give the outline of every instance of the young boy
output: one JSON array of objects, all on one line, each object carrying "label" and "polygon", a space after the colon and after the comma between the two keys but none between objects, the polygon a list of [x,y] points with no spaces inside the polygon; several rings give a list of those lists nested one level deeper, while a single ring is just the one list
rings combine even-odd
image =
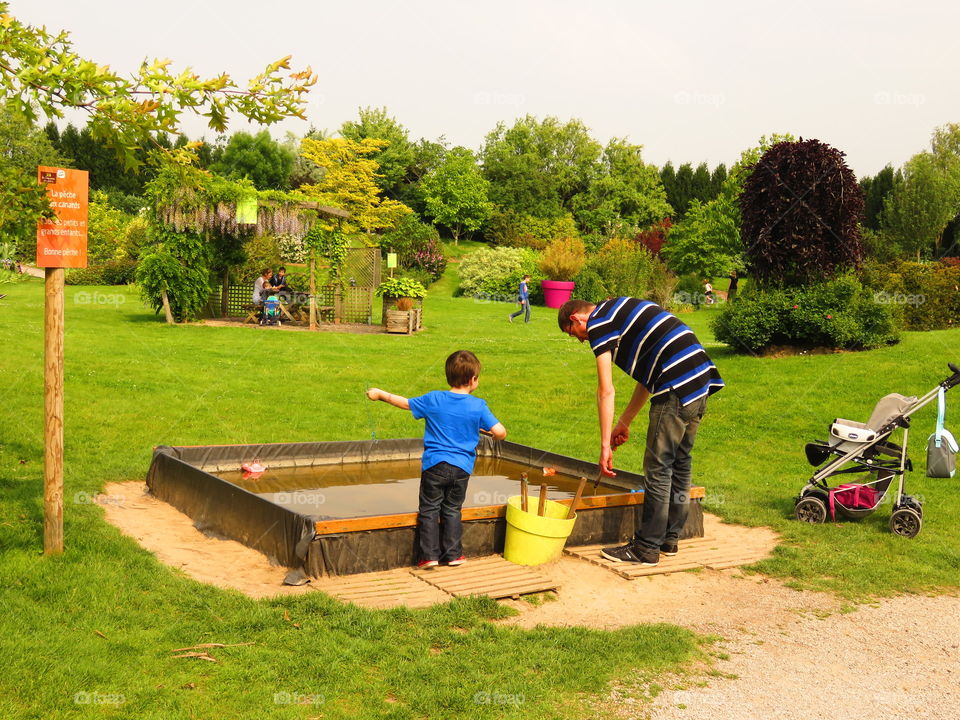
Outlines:
[{"label": "young boy", "polygon": [[520,307],[517,311],[509,316],[508,320],[512,323],[514,318],[525,313],[525,323],[530,323],[530,308],[528,284],[531,277],[529,274],[525,274],[522,279],[519,285],[518,296],[518,300]]},{"label": "young boy", "polygon": [[419,546],[419,568],[432,568],[443,562],[451,566],[464,564],[461,511],[470,474],[473,470],[480,430],[485,430],[501,441],[506,437],[506,430],[491,412],[484,400],[471,396],[478,385],[480,362],[471,351],[461,350],[453,353],[446,360],[445,369],[450,391],[433,391],[419,397],[407,398],[375,388],[367,390],[368,399],[375,401],[380,400],[402,409],[409,409],[415,419],[426,418],[418,514]]}]

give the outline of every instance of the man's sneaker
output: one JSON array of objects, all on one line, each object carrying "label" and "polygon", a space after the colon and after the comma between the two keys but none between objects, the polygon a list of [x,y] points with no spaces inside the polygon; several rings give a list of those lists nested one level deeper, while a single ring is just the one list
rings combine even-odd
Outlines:
[{"label": "man's sneaker", "polygon": [[678,545],[675,543],[666,542],[660,546],[660,553],[666,556],[672,557],[678,554]]},{"label": "man's sneaker", "polygon": [[421,560],[417,565],[418,569],[426,569],[433,568],[439,565],[439,562],[436,560]]},{"label": "man's sneaker", "polygon": [[452,560],[448,562],[448,566],[458,566],[463,565],[466,561],[465,556],[461,555],[458,559]]},{"label": "man's sneaker", "polygon": [[601,551],[601,555],[607,559],[616,562],[633,562],[645,566],[654,566],[658,564],[659,560],[659,554],[656,550],[638,549],[631,544],[627,544],[622,546],[609,548],[605,548]]}]

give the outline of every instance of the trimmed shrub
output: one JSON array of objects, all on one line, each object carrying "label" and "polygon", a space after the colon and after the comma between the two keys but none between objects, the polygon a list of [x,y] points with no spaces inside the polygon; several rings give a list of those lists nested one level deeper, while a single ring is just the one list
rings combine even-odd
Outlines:
[{"label": "trimmed shrub", "polygon": [[128,285],[135,281],[137,266],[137,260],[111,260],[106,262],[82,268],[66,270],[64,282],[68,285]]},{"label": "trimmed shrub", "polygon": [[551,241],[540,259],[540,267],[547,279],[558,281],[571,281],[580,271],[586,262],[586,252],[584,244],[579,238],[566,237]]},{"label": "trimmed shrub", "polygon": [[460,290],[463,295],[501,301],[514,302],[518,294],[519,283],[525,273],[531,275],[529,286],[531,302],[542,301],[541,281],[547,279],[539,269],[539,255],[532,250],[520,248],[484,248],[464,257],[459,266]]},{"label": "trimmed shrub", "polygon": [[942,262],[919,263],[913,262],[901,262],[892,264],[866,263],[862,271],[863,282],[872,289],[875,302],[893,307],[903,320],[903,326],[909,330],[927,330],[960,327],[960,266]]},{"label": "trimmed shrub", "polygon": [[897,313],[891,305],[876,302],[873,291],[864,285],[851,273],[824,283],[795,288],[748,292],[738,297],[737,303],[725,304],[720,313],[712,319],[711,326],[716,338],[738,352],[756,352],[771,346],[786,345],[804,348],[825,347],[852,350],[867,349],[897,342],[899,338]]}]

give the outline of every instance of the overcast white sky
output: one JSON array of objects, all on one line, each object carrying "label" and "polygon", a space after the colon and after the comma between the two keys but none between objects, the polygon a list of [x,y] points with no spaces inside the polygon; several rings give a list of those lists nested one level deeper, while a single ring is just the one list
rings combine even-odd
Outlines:
[{"label": "overcast white sky", "polygon": [[[23,22],[71,31],[76,51],[119,72],[130,72],[145,58],[164,57],[208,76],[225,71],[243,82],[273,60],[292,53],[296,68],[310,64],[320,76],[308,109],[309,124],[291,120],[271,130],[277,138],[287,129],[302,134],[309,125],[335,130],[362,106],[385,106],[410,132],[411,138],[446,139],[477,150],[494,124],[528,114],[582,119],[600,141],[623,136],[643,145],[647,162],[732,162],[764,133],[783,132],[822,140],[844,151],[856,174],[873,174],[889,162],[897,166],[928,145],[933,127],[960,119],[958,31],[960,3],[928,0],[838,0],[831,2],[602,1],[488,0],[470,3],[423,0],[387,1],[217,0],[11,0],[11,13]],[[184,126],[192,139],[205,133],[202,123],[194,120]],[[247,129],[246,123],[233,123],[230,130]]]}]

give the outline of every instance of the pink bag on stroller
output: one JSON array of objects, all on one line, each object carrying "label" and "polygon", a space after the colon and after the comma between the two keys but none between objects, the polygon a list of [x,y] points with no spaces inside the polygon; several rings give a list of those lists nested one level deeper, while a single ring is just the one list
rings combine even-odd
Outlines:
[{"label": "pink bag on stroller", "polygon": [[831,520],[835,521],[835,501],[850,509],[873,509],[877,504],[877,490],[872,485],[850,484],[842,484],[829,491],[829,503]]}]

